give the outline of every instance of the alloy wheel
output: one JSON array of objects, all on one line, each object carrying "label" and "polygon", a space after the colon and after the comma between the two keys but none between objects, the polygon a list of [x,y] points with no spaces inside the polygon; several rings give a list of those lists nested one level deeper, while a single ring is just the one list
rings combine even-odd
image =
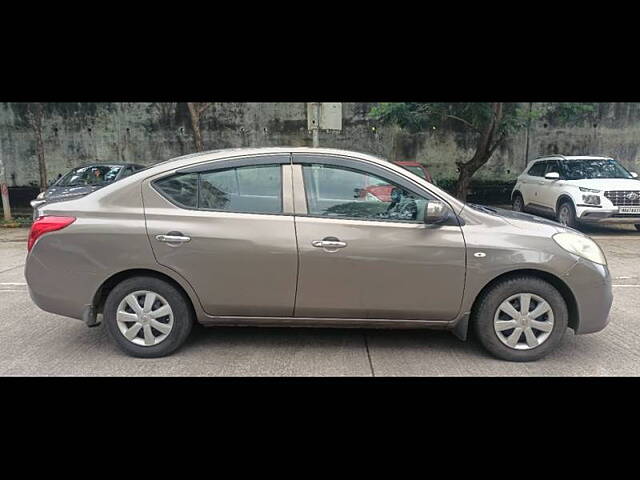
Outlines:
[{"label": "alloy wheel", "polygon": [[571,214],[568,205],[564,205],[560,207],[558,218],[559,223],[563,225],[568,225],[570,217]]}]

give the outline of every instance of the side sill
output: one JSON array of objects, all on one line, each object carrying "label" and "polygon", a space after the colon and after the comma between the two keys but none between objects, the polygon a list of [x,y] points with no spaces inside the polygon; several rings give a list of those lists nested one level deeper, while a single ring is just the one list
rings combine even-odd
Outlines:
[{"label": "side sill", "polygon": [[451,322],[445,321],[423,320],[367,319],[339,318],[301,317],[259,317],[237,316],[209,316],[198,321],[205,326],[254,326],[277,327],[306,327],[329,328],[333,327],[346,328],[393,328],[416,329],[422,328],[437,329],[450,329]]}]

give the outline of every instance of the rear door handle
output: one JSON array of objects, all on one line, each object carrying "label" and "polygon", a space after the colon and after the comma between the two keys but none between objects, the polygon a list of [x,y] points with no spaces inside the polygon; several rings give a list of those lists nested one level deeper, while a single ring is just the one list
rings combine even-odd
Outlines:
[{"label": "rear door handle", "polygon": [[347,244],[346,242],[338,241],[329,241],[321,240],[323,241],[315,240],[317,241],[312,241],[312,245],[315,247],[320,248],[327,248],[331,249],[338,248],[344,248],[348,245]]},{"label": "rear door handle", "polygon": [[181,235],[173,235],[167,234],[165,235],[158,235],[154,238],[159,241],[165,243],[170,243],[179,244],[189,242],[192,238],[187,236]]}]

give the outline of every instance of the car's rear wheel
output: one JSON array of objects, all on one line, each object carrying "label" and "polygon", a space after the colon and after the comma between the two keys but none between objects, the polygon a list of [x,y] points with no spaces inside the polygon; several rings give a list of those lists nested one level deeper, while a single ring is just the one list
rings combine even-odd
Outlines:
[{"label": "car's rear wheel", "polygon": [[557,214],[557,221],[563,225],[572,228],[577,228],[576,214],[575,209],[572,203],[568,201],[563,201],[559,206]]},{"label": "car's rear wheel", "polygon": [[183,344],[192,328],[193,314],[189,304],[183,293],[170,283],[154,277],[133,277],[118,284],[109,294],[105,303],[103,314],[107,332],[116,345],[129,355],[149,358],[165,356],[173,352]]},{"label": "car's rear wheel", "polygon": [[519,212],[523,212],[524,210],[524,204],[523,197],[519,194],[515,194],[513,198],[512,207],[513,211]]},{"label": "car's rear wheel", "polygon": [[567,329],[568,321],[568,312],[566,304],[562,296],[554,286],[539,278],[527,276],[519,276],[506,279],[496,284],[483,294],[474,312],[473,327],[480,342],[489,352],[501,359],[520,362],[536,360],[546,355],[558,345]]}]

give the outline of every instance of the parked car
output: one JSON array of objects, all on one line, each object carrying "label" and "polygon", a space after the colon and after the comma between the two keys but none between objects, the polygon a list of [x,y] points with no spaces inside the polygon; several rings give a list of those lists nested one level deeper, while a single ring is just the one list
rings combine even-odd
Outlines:
[{"label": "parked car", "polygon": [[635,224],[636,229],[640,230],[640,182],[635,172],[630,172],[613,158],[600,156],[570,156],[555,155],[536,159],[531,162],[523,174],[519,176],[512,193],[513,210],[522,212],[526,211],[555,218],[559,223],[575,228],[581,223],[602,224]]},{"label": "parked car", "polygon": [[[361,198],[366,198],[368,195],[370,199],[378,199],[383,202],[390,202],[391,200],[392,187],[384,184],[379,185],[373,184],[367,184],[362,188],[358,188],[355,193]],[[417,162],[407,161],[395,161],[394,164],[401,166],[431,183],[434,183],[431,175],[424,165]]]},{"label": "parked car", "polygon": [[145,168],[145,166],[136,164],[125,163],[123,164],[94,164],[73,169],[65,175],[56,180],[48,189],[40,193],[35,199],[30,202],[34,210],[33,215],[34,220],[38,215],[38,208],[47,203],[66,200],[83,196]]},{"label": "parked car", "polygon": [[[464,340],[470,327],[490,353],[507,360],[524,361],[539,359],[558,345],[568,326],[580,335],[604,329],[612,301],[611,279],[604,253],[591,238],[549,220],[522,213],[465,204],[403,168],[373,156],[341,150],[309,148],[262,148],[211,151],[160,163],[81,198],[42,205],[40,218],[34,222],[29,237],[25,273],[31,298],[43,310],[85,321],[91,327],[103,322],[110,337],[127,354],[142,357],[159,357],[173,352],[185,341],[194,321],[207,325],[236,325],[413,328],[448,329]],[[354,198],[353,191],[367,177],[392,187],[394,197],[388,202]]]}]

